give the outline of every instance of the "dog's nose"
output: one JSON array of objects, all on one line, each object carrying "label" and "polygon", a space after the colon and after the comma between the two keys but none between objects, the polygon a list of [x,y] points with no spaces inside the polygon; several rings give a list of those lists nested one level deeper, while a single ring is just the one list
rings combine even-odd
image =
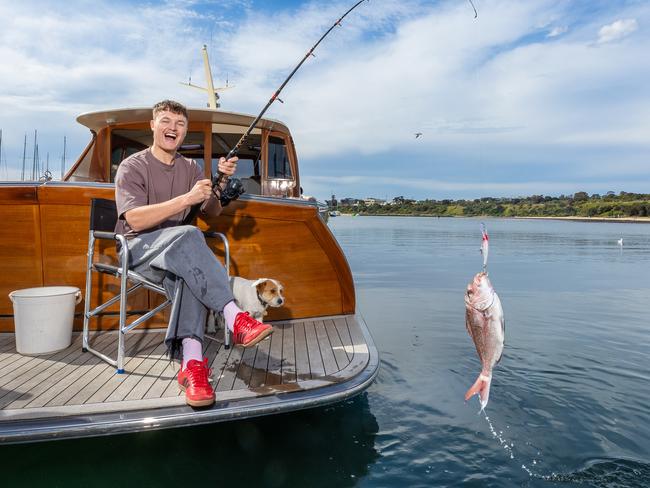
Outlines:
[{"label": "dog's nose", "polygon": [[278,305],[282,305],[284,302],[284,300],[280,298],[278,300]]}]

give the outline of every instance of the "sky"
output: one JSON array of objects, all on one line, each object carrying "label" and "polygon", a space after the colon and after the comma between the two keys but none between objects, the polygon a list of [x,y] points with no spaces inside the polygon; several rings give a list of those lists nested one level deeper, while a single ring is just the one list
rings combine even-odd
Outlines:
[{"label": "sky", "polygon": [[[291,130],[300,161],[301,184],[305,193],[323,200],[330,197],[442,199],[572,194],[579,191],[603,194],[609,191],[650,193],[650,2],[637,0],[474,0],[478,18],[467,0],[370,0],[360,5],[325,39],[280,95],[285,103],[273,103],[266,116],[284,121]],[[71,165],[90,139],[89,131],[74,120],[80,113],[124,107],[148,107],[167,97],[193,107],[206,106],[205,94],[179,84],[188,81],[205,85],[200,47],[207,44],[215,85],[233,87],[221,93],[221,109],[256,114],[311,46],[355,1],[334,0],[206,0],[130,1],[126,0],[0,1],[0,129],[2,133],[0,179],[20,178],[24,138],[27,133],[27,165],[31,168],[34,134],[38,130],[39,162],[59,177],[65,135],[67,167]]]}]

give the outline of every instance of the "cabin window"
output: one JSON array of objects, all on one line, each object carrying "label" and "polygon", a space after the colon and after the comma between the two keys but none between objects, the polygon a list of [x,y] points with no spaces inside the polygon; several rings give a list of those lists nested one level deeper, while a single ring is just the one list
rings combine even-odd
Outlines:
[{"label": "cabin window", "polygon": [[288,152],[284,139],[274,136],[269,137],[268,150],[268,157],[269,161],[268,168],[268,178],[288,179],[292,179],[292,175]]},{"label": "cabin window", "polygon": [[[111,168],[110,181],[113,182],[119,165],[122,161],[131,155],[149,147],[153,141],[152,133],[150,129],[116,129],[111,132]],[[179,148],[179,152],[188,158],[193,159],[203,168],[204,162],[203,153],[204,149],[203,140],[204,135],[203,132],[189,132],[186,136],[182,146]]]},{"label": "cabin window", "polygon": [[265,186],[265,195],[280,197],[284,198],[293,196],[295,193],[295,187],[296,183],[293,177],[289,157],[289,152],[285,140],[280,137],[270,136],[268,140],[268,177]]},{"label": "cabin window", "polygon": [[[261,195],[261,170],[260,166],[261,146],[261,138],[259,134],[251,134],[247,140],[240,149],[237,155],[239,159],[234,177],[240,179],[247,194]],[[212,147],[213,151],[211,168],[212,174],[216,174],[218,166],[218,159],[226,156],[237,143],[241,137],[242,133],[213,133]]]},{"label": "cabin window", "polygon": [[75,162],[73,173],[68,177],[67,181],[96,181],[98,180],[103,181],[103,177],[98,175],[97,177],[91,173],[92,167],[92,158],[95,148],[96,136],[93,134],[93,138],[83,153],[81,161]]}]

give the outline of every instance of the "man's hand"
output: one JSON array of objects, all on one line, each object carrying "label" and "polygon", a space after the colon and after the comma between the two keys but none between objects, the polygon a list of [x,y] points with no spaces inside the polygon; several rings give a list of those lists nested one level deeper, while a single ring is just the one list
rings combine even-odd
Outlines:
[{"label": "man's hand", "polygon": [[212,184],[210,179],[204,179],[196,182],[192,189],[186,194],[187,201],[188,205],[192,205],[196,204],[201,203],[211,197],[212,191]]},{"label": "man's hand", "polygon": [[218,164],[218,171],[228,176],[232,176],[236,172],[238,157],[233,157],[227,160],[223,157],[220,157]]}]

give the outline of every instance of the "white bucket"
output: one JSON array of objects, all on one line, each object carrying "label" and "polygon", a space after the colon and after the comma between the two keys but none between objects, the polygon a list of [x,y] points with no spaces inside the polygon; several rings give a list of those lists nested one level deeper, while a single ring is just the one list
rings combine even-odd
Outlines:
[{"label": "white bucket", "polygon": [[67,348],[71,343],[75,305],[81,302],[81,293],[78,288],[67,286],[54,286],[18,290],[10,292],[9,297],[13,303],[15,328],[16,349],[19,354],[35,355],[51,353]]}]

